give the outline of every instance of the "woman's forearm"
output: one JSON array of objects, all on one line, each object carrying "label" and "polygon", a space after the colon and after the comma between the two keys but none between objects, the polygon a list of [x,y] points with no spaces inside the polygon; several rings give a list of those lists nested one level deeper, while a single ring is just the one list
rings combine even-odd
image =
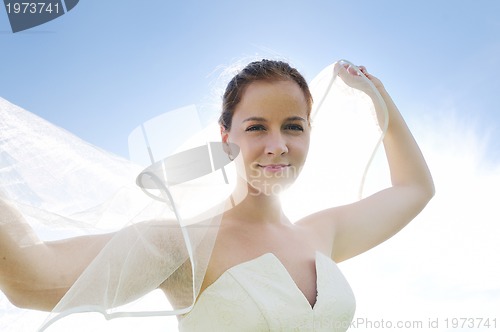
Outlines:
[{"label": "woman's forearm", "polygon": [[384,145],[390,170],[392,186],[411,186],[417,188],[430,198],[434,193],[434,186],[431,174],[421,151],[394,102],[383,86],[378,86],[377,88],[386,104],[389,118],[387,131],[384,140]]},{"label": "woman's forearm", "polygon": [[71,286],[109,240],[112,236],[108,234],[103,235],[72,238],[60,241],[46,242],[41,241],[14,206],[0,199],[0,288],[13,304],[20,307],[41,310],[51,310]]},{"label": "woman's forearm", "polygon": [[34,272],[35,266],[29,263],[33,261],[32,256],[43,254],[45,247],[43,242],[41,242],[31,228],[13,205],[1,199],[0,200],[0,288],[14,305],[20,306],[23,301],[21,294],[29,289],[31,284],[36,283]]}]

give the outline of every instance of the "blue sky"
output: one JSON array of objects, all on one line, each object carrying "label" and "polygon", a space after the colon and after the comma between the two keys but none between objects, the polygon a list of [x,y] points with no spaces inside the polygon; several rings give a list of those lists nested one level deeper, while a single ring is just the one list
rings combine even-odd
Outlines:
[{"label": "blue sky", "polygon": [[0,9],[0,96],[48,120],[105,149],[127,157],[127,136],[140,123],[169,110],[211,100],[218,69],[246,57],[281,57],[289,60],[311,80],[324,67],[342,58],[367,66],[369,71],[381,78],[413,130],[428,160],[437,185],[437,196],[421,216],[398,236],[361,257],[343,265],[356,294],[359,318],[430,319],[469,315],[490,316],[500,303],[500,273],[498,259],[500,231],[498,205],[500,173],[500,2],[493,0],[447,0],[248,1],[82,0],[72,11],[55,20],[24,32],[12,34],[4,8]]},{"label": "blue sky", "polygon": [[55,20],[27,31],[11,34],[5,10],[0,10],[0,73],[0,96],[69,130],[90,142],[127,157],[126,137],[137,124],[165,111],[201,101],[209,95],[216,68],[248,56],[279,56],[289,59],[309,78],[314,77],[323,67],[341,58],[365,65],[383,80],[407,117],[435,116],[441,107],[456,106],[460,116],[473,119],[483,125],[493,125],[498,122],[497,99],[500,50],[500,24],[496,16],[500,11],[500,4],[495,0],[465,1],[402,1],[390,0],[368,1],[151,1],[82,0],[73,11]]}]

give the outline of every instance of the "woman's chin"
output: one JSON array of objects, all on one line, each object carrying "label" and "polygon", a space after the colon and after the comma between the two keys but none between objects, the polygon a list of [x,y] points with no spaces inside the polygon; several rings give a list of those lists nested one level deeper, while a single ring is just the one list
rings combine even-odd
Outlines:
[{"label": "woman's chin", "polygon": [[284,179],[280,179],[280,181],[268,181],[270,180],[263,181],[255,180],[249,183],[249,189],[248,191],[249,195],[256,196],[262,195],[267,196],[279,196],[283,192],[287,190],[293,183],[293,181],[284,181]]}]

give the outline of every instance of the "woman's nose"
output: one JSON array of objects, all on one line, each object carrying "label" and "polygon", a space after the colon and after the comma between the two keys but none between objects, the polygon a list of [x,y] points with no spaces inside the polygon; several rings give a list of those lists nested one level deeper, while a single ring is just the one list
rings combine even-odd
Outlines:
[{"label": "woman's nose", "polygon": [[273,135],[269,135],[266,144],[266,153],[269,154],[278,155],[282,155],[288,152],[287,142],[283,136],[283,135],[279,134],[275,134]]}]

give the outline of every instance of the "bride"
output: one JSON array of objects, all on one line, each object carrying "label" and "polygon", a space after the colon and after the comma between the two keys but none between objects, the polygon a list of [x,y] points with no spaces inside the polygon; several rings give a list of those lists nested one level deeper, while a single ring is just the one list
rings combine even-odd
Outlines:
[{"label": "bride", "polygon": [[[95,310],[113,317],[114,309],[139,298],[153,288],[163,290],[173,307],[172,313],[178,315],[180,331],[217,331],[226,330],[249,331],[286,330],[343,331],[347,329],[354,314],[354,296],[336,264],[369,250],[396,234],[422,210],[434,194],[433,181],[423,156],[397,108],[381,82],[362,66],[357,67],[346,62],[338,62],[333,69],[347,86],[361,91],[373,101],[379,124],[389,118],[383,142],[390,171],[391,186],[353,203],[330,207],[302,217],[298,220],[290,220],[284,212],[280,198],[281,192],[296,181],[308,157],[312,127],[313,99],[307,83],[300,73],[284,61],[262,60],[250,63],[231,79],[225,91],[219,120],[222,148],[228,161],[235,164],[237,175],[233,191],[222,209],[206,218],[213,227],[173,227],[159,218],[135,224],[120,231],[75,237],[54,241],[41,241],[26,221],[15,202],[0,198],[0,289],[14,305],[24,308],[53,311],[56,318],[73,312]],[[192,241],[180,251],[174,245],[183,241]],[[323,144],[320,154],[329,154],[329,144]],[[133,246],[138,240],[143,241],[141,246]],[[175,233],[175,240],[165,232]],[[165,268],[168,272],[154,272]]]}]

